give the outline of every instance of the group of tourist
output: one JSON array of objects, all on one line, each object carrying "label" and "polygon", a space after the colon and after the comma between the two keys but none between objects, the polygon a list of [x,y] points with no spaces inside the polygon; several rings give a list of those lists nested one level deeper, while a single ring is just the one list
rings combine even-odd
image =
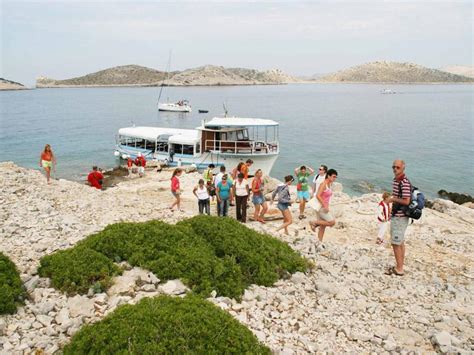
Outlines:
[{"label": "group of tourist", "polygon": [[[268,210],[268,205],[264,196],[264,184],[263,173],[261,169],[256,170],[250,185],[248,181],[249,171],[254,161],[248,159],[245,163],[241,162],[228,174],[225,166],[220,166],[218,174],[214,174],[215,164],[210,164],[192,191],[198,201],[199,214],[210,214],[210,203],[217,204],[217,216],[228,216],[229,206],[234,206],[235,199],[236,219],[243,223],[247,222],[247,209],[251,196],[254,207],[253,220],[266,224],[264,217]],[[401,160],[394,160],[392,167],[394,178],[392,184],[392,193],[385,192],[378,206],[378,216],[379,230],[376,241],[379,245],[384,243],[384,236],[390,222],[391,243],[395,259],[396,265],[387,270],[386,274],[400,276],[404,275],[405,246],[404,241],[409,219],[404,208],[409,205],[411,200],[411,184],[405,174],[405,162]],[[310,177],[316,172],[311,167],[301,166],[295,169],[297,195],[296,201],[299,205],[299,219],[305,219],[306,204],[313,198],[312,208],[316,211],[316,218],[308,222],[313,232],[318,232],[318,240],[322,243],[326,228],[334,226],[336,221],[330,210],[330,202],[333,194],[332,187],[338,175],[336,170],[330,169],[325,165],[321,165],[317,174],[312,179],[311,188],[309,183]],[[295,180],[292,175],[284,176],[284,182],[275,189],[271,196],[271,204],[277,197],[277,208],[281,211],[283,218],[283,224],[277,229],[289,234],[288,228],[293,222],[290,208],[292,201],[289,188]],[[40,166],[44,169],[48,184],[51,184],[51,172],[55,170],[57,161],[50,145],[46,144],[40,156]],[[171,191],[175,199],[169,209],[181,210],[181,186],[179,178],[184,172],[179,166],[173,172],[171,179]],[[102,189],[103,179],[102,170],[94,166],[86,179],[93,188]],[[135,160],[128,158],[127,165],[131,176],[133,164],[137,166],[140,178],[145,174],[146,158],[139,152]]]}]

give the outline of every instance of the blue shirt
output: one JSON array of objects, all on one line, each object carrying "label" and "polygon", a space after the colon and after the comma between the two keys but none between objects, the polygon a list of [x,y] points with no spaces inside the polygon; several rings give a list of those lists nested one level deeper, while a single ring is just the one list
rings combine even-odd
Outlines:
[{"label": "blue shirt", "polygon": [[230,190],[232,186],[232,183],[228,181],[227,182],[224,186],[222,183],[223,182],[219,182],[217,186],[219,190],[219,197],[224,200],[227,199],[229,199],[230,195]]}]

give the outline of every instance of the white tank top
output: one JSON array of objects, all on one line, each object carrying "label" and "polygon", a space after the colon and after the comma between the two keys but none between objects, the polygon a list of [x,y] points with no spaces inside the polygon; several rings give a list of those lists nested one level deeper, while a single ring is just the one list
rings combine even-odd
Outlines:
[{"label": "white tank top", "polygon": [[199,200],[204,200],[209,198],[209,194],[206,186],[203,186],[202,190],[198,184],[198,186],[196,192],[197,195]]}]

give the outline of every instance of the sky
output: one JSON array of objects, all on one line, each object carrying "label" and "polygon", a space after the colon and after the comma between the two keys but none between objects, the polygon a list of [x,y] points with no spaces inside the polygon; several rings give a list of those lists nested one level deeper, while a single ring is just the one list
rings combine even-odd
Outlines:
[{"label": "sky", "polygon": [[309,75],[333,72],[347,67],[379,60],[411,62],[436,69],[448,65],[473,65],[473,1],[307,1],[267,2],[193,1],[44,1],[0,0],[1,41],[0,76],[33,87],[36,77],[43,76],[63,80],[119,65],[137,64],[165,71],[171,50],[171,70],[178,70],[210,64],[231,67],[244,67],[262,70],[276,68],[293,75]]}]

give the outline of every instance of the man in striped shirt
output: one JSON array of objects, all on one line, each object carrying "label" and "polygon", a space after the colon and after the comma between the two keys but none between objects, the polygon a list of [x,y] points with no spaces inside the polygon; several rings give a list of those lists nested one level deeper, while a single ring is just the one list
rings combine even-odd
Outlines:
[{"label": "man in striped shirt", "polygon": [[404,245],[405,233],[410,219],[406,216],[404,207],[410,205],[411,193],[411,184],[405,174],[405,162],[402,160],[395,160],[392,165],[392,169],[394,173],[394,177],[392,185],[392,196],[388,201],[393,203],[391,225],[391,242],[396,262],[396,266],[389,269],[387,274],[394,274],[398,276],[404,275],[405,243]]}]

